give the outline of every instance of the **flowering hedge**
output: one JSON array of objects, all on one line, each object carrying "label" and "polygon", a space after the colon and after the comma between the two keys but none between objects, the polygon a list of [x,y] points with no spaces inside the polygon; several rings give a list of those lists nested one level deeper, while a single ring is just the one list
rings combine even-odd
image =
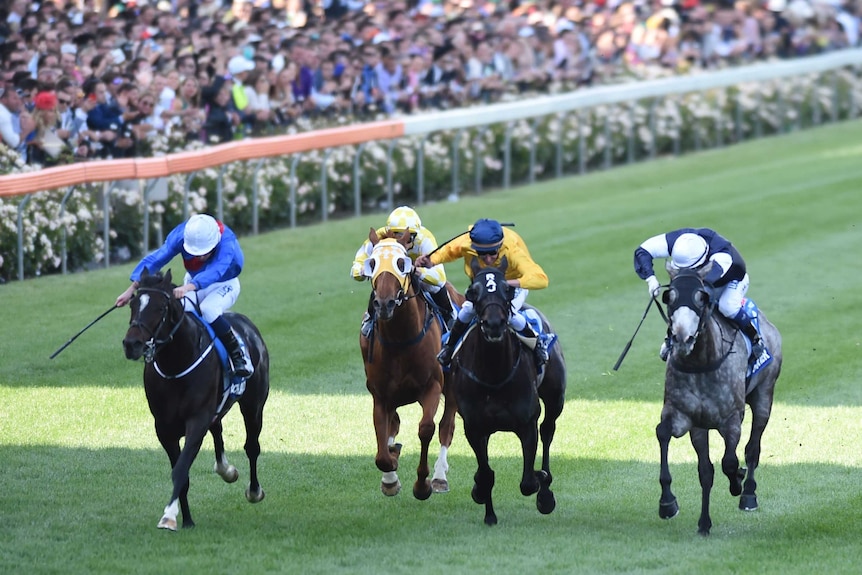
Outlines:
[{"label": "flowering hedge", "polygon": [[[479,168],[483,188],[503,186],[504,151],[507,128],[511,143],[511,183],[554,177],[559,146],[565,174],[577,172],[582,161],[587,170],[644,158],[697,150],[858,116],[862,101],[862,78],[857,71],[841,70],[833,73],[745,85],[618,105],[600,106],[578,113],[494,125],[459,133],[443,131],[423,137],[410,137],[305,153],[296,164],[295,178],[291,178],[292,157],[233,163],[222,167],[168,177],[168,200],[149,204],[152,239],[182,221],[187,186],[189,211],[217,213],[219,179],[222,187],[222,208],[225,221],[241,234],[252,230],[252,190],[257,184],[259,231],[291,225],[291,184],[296,188],[295,216],[298,224],[320,221],[326,208],[328,218],[355,214],[354,162],[359,154],[362,212],[387,209],[387,182],[390,177],[395,203],[416,203],[418,154],[421,145],[424,157],[424,201],[442,200],[452,192],[453,149],[458,150],[458,181],[463,189],[471,189]],[[61,271],[62,237],[65,229],[68,269],[73,272],[104,260],[102,194],[82,188],[71,193],[60,218],[64,190],[34,193],[24,208],[24,274],[29,277]],[[143,194],[113,189],[108,202],[112,259],[122,260],[142,255]],[[23,197],[0,198],[0,280],[17,276],[17,212]],[[20,164],[14,153],[0,145],[0,174],[35,169]],[[181,150],[182,143],[163,139],[152,142],[153,155]],[[292,128],[294,132],[323,128],[323,123],[304,122]],[[325,160],[326,202],[322,202],[322,172]],[[580,159],[580,132],[584,139],[584,159]],[[531,146],[534,159],[531,176]]]}]

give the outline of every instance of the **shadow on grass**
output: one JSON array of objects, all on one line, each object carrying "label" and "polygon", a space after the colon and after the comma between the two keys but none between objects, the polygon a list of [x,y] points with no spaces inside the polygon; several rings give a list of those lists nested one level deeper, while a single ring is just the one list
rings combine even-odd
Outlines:
[{"label": "shadow on grass", "polygon": [[[479,572],[497,566],[505,573],[532,567],[551,571],[612,572],[639,570],[673,572],[669,556],[697,557],[698,569],[742,560],[751,572],[763,572],[777,556],[790,567],[809,564],[826,554],[840,560],[859,550],[848,539],[848,529],[859,535],[858,510],[862,500],[856,489],[846,489],[859,470],[835,465],[764,465],[759,472],[760,511],[740,512],[723,476],[717,475],[712,498],[713,529],[709,547],[695,534],[701,492],[694,463],[671,465],[682,512],[670,522],[658,519],[658,464],[558,457],[551,463],[558,509],[544,517],[535,509],[535,498],[519,495],[520,458],[491,456],[496,475],[495,506],[501,523],[492,529],[482,524],[483,510],[469,498],[475,464],[473,457],[450,456],[451,492],[420,502],[410,494],[417,454],[403,455],[400,475],[405,488],[397,497],[385,498],[379,491],[380,474],[373,465],[373,456],[326,456],[265,451],[260,458],[260,477],[267,499],[253,506],[244,500],[248,465],[243,452],[231,451],[228,458],[240,469],[240,481],[227,485],[211,472],[212,450],[206,445],[191,472],[190,506],[198,528],[171,535],[155,528],[170,494],[169,463],[161,450],[87,449],[5,446],[0,453],[7,469],[1,499],[4,521],[0,550],[0,571],[11,572],[28,564],[35,572],[94,573],[164,572],[181,561],[199,572],[232,572],[242,562],[244,572],[380,572],[397,573],[424,566],[434,572]],[[828,505],[829,513],[811,513]]]}]

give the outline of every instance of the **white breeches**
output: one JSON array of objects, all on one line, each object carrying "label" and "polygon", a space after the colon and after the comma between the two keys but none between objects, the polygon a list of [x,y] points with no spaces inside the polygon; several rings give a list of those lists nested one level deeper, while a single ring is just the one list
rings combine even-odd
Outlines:
[{"label": "white breeches", "polygon": [[718,308],[721,314],[730,319],[734,318],[742,307],[749,285],[749,275],[746,273],[742,279],[738,281],[734,280],[722,288],[718,303]]},{"label": "white breeches", "polygon": [[[198,290],[187,293],[183,300],[185,311],[192,311],[196,309],[195,304],[199,306],[201,315],[206,322],[210,323],[232,307],[237,301],[240,291],[240,284],[237,277],[227,281],[215,283],[202,290]],[[186,273],[185,283],[190,283],[191,277]]]}]

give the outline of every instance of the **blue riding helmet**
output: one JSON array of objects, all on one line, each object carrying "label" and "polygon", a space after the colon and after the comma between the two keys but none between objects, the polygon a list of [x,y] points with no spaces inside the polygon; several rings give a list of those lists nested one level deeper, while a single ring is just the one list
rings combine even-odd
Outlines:
[{"label": "blue riding helmet", "polygon": [[501,225],[498,221],[489,219],[478,219],[471,229],[469,235],[472,243],[471,247],[478,253],[483,252],[496,251],[501,247],[503,240],[503,229]]}]

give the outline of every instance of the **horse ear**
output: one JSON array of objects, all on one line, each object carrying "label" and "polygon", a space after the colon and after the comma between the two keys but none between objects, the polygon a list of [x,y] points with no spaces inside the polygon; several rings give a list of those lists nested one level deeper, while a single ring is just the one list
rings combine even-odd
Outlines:
[{"label": "horse ear", "polygon": [[701,279],[705,278],[711,270],[714,264],[715,263],[711,260],[705,264],[698,270],[698,274]]},{"label": "horse ear", "polygon": [[143,268],[141,275],[141,280],[150,276],[149,269],[146,267]]},{"label": "horse ear", "polygon": [[479,263],[478,258],[472,258],[470,263],[470,267],[474,277],[479,274],[481,268]]},{"label": "horse ear", "polygon": [[665,264],[665,268],[671,280],[673,280],[678,273],[679,269],[672,265],[672,261],[668,259]]},{"label": "horse ear", "polygon": [[369,241],[373,247],[374,246],[378,244],[376,243],[379,243],[380,239],[375,228],[371,227],[370,229],[369,236]]},{"label": "horse ear", "polygon": [[169,284],[173,283],[172,282],[172,276],[170,268],[166,273],[164,277],[164,281]]},{"label": "horse ear", "polygon": [[497,268],[501,271],[504,275],[508,267],[508,260],[507,256],[504,255],[501,259],[500,266]]},{"label": "horse ear", "polygon": [[480,289],[477,283],[475,282],[469,286],[465,292],[465,300],[475,303],[478,298]]}]

